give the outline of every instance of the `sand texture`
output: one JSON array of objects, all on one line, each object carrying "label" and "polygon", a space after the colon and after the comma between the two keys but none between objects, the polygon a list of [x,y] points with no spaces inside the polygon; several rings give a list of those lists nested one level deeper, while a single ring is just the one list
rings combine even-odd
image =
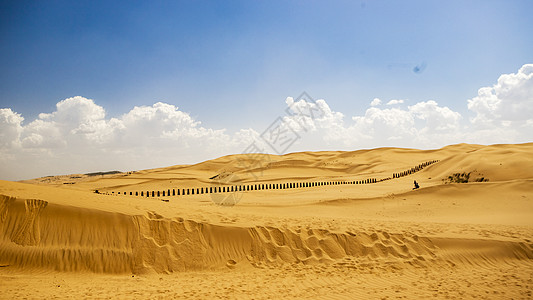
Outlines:
[{"label": "sand texture", "polygon": [[[231,155],[197,164],[121,173],[53,176],[20,182],[0,181],[0,299],[42,298],[113,298],[260,299],[416,299],[439,298],[531,299],[533,287],[533,143],[512,145],[454,145],[435,150],[384,148],[346,152],[306,152],[283,155]],[[413,180],[421,187],[413,191]]]}]

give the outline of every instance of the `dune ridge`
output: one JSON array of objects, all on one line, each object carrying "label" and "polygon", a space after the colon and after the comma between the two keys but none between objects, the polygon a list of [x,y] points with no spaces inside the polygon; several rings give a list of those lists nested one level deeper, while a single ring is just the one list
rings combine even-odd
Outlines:
[{"label": "dune ridge", "polygon": [[[64,271],[88,271],[98,273],[129,273],[140,274],[148,272],[167,273],[193,270],[214,269],[244,264],[254,266],[302,263],[306,264],[331,263],[349,257],[372,260],[383,259],[393,259],[402,264],[418,265],[439,261],[454,264],[462,263],[475,264],[493,261],[520,260],[533,260],[533,243],[430,238],[404,233],[392,233],[384,231],[364,232],[332,232],[324,229],[302,228],[280,228],[268,226],[243,227],[217,225],[178,218],[169,219],[152,212],[142,215],[131,215],[56,205],[47,205],[46,201],[30,199],[17,199],[1,195],[0,202],[2,221],[2,241],[0,249],[1,265],[19,268]],[[461,244],[468,244],[470,249],[466,254]]]},{"label": "dune ridge", "polygon": [[[433,164],[438,162],[438,160],[424,162],[404,171],[393,173],[389,177],[381,178],[370,178],[354,180],[316,181],[298,181],[278,183],[242,184],[236,185],[234,180],[231,178],[236,178],[233,173],[218,174],[210,178],[216,180],[208,185],[210,186],[174,188],[165,190],[128,191],[120,191],[121,186],[115,187],[114,191],[106,190],[105,195],[113,194],[145,197],[162,197],[187,196],[192,195],[237,192],[245,192],[263,190],[305,188],[334,185],[352,185],[371,184],[403,177],[414,174]],[[100,193],[97,189],[95,192]]]}]

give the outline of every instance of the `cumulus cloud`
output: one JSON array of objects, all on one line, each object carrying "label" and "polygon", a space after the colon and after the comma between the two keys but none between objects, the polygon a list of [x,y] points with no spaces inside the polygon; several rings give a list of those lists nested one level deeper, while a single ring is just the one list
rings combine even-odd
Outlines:
[{"label": "cumulus cloud", "polygon": [[439,106],[437,102],[432,100],[425,102],[420,102],[412,106],[409,106],[409,112],[415,117],[425,121],[426,123],[425,127],[421,130],[432,131],[441,131],[458,130],[460,125],[459,122],[461,119],[460,113],[453,111],[447,107],[443,107]]},{"label": "cumulus cloud", "polygon": [[106,131],[107,123],[105,119],[105,111],[102,107],[95,104],[93,100],[77,96],[60,101],[56,105],[56,111],[48,114],[40,113],[38,119],[25,126],[23,132],[21,141],[24,147],[33,148],[58,148],[65,147],[74,143],[81,144],[84,142],[98,142],[100,138]]},{"label": "cumulus cloud", "polygon": [[[78,96],[59,101],[54,112],[40,114],[37,119],[25,124],[22,116],[9,108],[0,109],[0,155],[2,179],[21,179],[54,174],[119,169],[123,170],[142,169],[186,163],[192,163],[228,154],[243,153],[253,142],[261,151],[273,153],[312,150],[349,150],[372,147],[393,146],[426,148],[461,142],[492,143],[506,143],[531,141],[533,129],[533,65],[525,65],[516,73],[502,75],[492,87],[480,88],[477,96],[467,101],[468,108],[475,115],[467,120],[458,112],[433,100],[422,101],[406,107],[402,106],[403,100],[391,99],[384,108],[380,99],[373,99],[363,115],[348,116],[335,110],[323,99],[316,101],[286,97],[286,109],[279,117],[273,116],[272,128],[248,128],[229,133],[223,128],[207,128],[177,106],[161,102],[148,106],[136,106],[124,114],[116,117],[107,117],[104,108],[90,99]],[[280,138],[279,133],[292,134],[292,140]],[[275,145],[281,141],[287,144]]]},{"label": "cumulus cloud", "polygon": [[231,142],[229,136],[225,134],[224,129],[216,130],[202,127],[200,122],[193,119],[189,114],[179,110],[176,106],[160,102],[150,106],[146,106],[136,107],[116,121],[114,132],[116,140],[125,145],[134,146],[140,146],[149,144],[159,147],[171,147],[179,144],[181,149],[193,147],[200,145],[207,147],[211,144],[223,143],[226,145]]},{"label": "cumulus cloud", "polygon": [[359,135],[363,136],[367,139],[379,139],[392,140],[404,138],[413,135],[414,119],[412,115],[407,111],[399,109],[381,109],[373,107],[367,109],[364,116],[356,116],[352,118],[355,123],[352,127],[354,130],[358,131]]},{"label": "cumulus cloud", "polygon": [[315,102],[301,99],[295,103],[292,97],[287,97],[286,101],[287,107],[286,111],[288,116],[284,116],[284,122],[290,125],[295,130],[304,132],[309,130],[315,132],[318,128],[335,129],[342,125],[342,121],[344,117],[342,113],[333,111],[326,102],[325,100],[320,99]]},{"label": "cumulus cloud", "polygon": [[386,105],[390,105],[388,106],[392,105],[403,104],[404,102],[404,100],[400,100],[392,99],[394,100],[390,100],[389,103],[388,101]]},{"label": "cumulus cloud", "polygon": [[478,96],[468,100],[468,109],[477,114],[472,120],[473,124],[482,126],[501,125],[507,122],[526,122],[533,119],[533,64],[526,64],[519,69],[517,73],[508,74],[504,74],[500,76],[496,84],[491,87],[483,87],[478,90]]},{"label": "cumulus cloud", "polygon": [[18,146],[19,142],[19,138],[22,130],[21,124],[24,119],[21,115],[12,111],[12,110],[8,108],[6,109],[0,109],[0,148],[3,149]]},{"label": "cumulus cloud", "polygon": [[[314,102],[309,102],[302,100],[296,102],[289,97],[286,102],[291,111],[288,116],[284,116],[282,125],[295,129],[302,136],[297,144],[298,150],[319,149],[326,147],[332,147],[332,149],[351,149],[360,147],[393,146],[412,146],[415,142],[418,147],[428,147],[438,145],[447,142],[460,142],[458,133],[461,119],[461,115],[447,107],[441,106],[435,101],[420,102],[405,109],[401,108],[383,108],[377,107],[382,101],[376,98],[372,101],[370,106],[362,116],[354,116],[346,120],[344,114],[332,110],[325,100],[321,99]],[[315,112],[313,118],[304,112],[311,108],[319,110],[319,113]],[[400,103],[404,101],[395,100],[391,103]],[[300,128],[310,129],[309,132]]]},{"label": "cumulus cloud", "polygon": [[381,105],[382,101],[378,98],[375,98],[371,101],[370,106],[377,106]]},{"label": "cumulus cloud", "polygon": [[478,141],[491,143],[496,142],[522,142],[531,141],[533,129],[533,64],[525,64],[515,73],[501,75],[493,86],[479,88],[477,96],[467,101],[468,109],[475,114],[474,118],[470,118],[474,140]]},{"label": "cumulus cloud", "polygon": [[461,117],[459,113],[453,111],[446,107],[439,106],[437,102],[432,101],[418,103],[405,109],[401,108],[389,108],[383,109],[375,107],[371,107],[365,111],[365,115],[351,117],[354,122],[349,128],[355,135],[363,137],[362,141],[365,146],[373,146],[378,145],[385,146],[410,146],[415,144],[419,147],[432,147],[444,143],[450,143],[457,142],[456,137]]},{"label": "cumulus cloud", "polygon": [[53,174],[66,173],[78,171],[86,171],[116,169],[126,170],[170,165],[198,161],[231,153],[238,153],[258,135],[253,129],[243,129],[232,134],[227,134],[224,129],[205,128],[187,113],[179,110],[176,106],[160,102],[156,103],[151,106],[137,106],[118,118],[106,118],[105,109],[92,100],[78,96],[59,101],[54,112],[46,114],[42,113],[37,119],[26,125],[21,124],[25,118],[9,109],[0,109],[0,150],[5,161],[9,156],[9,160],[4,166],[3,175],[10,179],[43,176],[37,169],[45,170]]}]

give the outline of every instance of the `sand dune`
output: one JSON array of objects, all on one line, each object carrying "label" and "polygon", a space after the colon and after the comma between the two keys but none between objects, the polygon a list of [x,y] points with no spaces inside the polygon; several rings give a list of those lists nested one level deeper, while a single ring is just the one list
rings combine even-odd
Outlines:
[{"label": "sand dune", "polygon": [[[306,152],[283,155],[232,155],[197,164],[97,176],[79,175],[54,176],[19,182],[0,181],[0,275],[2,298],[54,296],[64,295],[57,287],[68,287],[71,296],[227,298],[272,298],[282,294],[295,298],[406,298],[450,297],[531,298],[533,280],[533,143],[514,145],[454,145],[435,150],[385,148],[347,152]],[[239,202],[233,206],[216,205],[228,197]],[[31,287],[32,283],[46,286],[44,294]],[[234,191],[213,193],[215,187],[228,188]],[[468,183],[452,182],[468,174]],[[412,190],[414,180],[420,183],[421,189]],[[183,195],[185,189],[196,192]]]}]

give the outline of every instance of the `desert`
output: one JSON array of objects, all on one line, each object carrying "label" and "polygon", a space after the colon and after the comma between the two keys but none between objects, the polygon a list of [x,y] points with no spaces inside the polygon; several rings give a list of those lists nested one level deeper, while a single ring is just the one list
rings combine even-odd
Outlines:
[{"label": "desert", "polygon": [[243,1],[0,1],[0,299],[465,299],[533,299],[533,34],[533,1],[425,1]]},{"label": "desert", "polygon": [[[230,155],[196,164],[145,170],[43,177],[19,182],[0,181],[0,299],[40,298],[120,298],[267,299],[283,297],[289,299],[400,299],[447,298],[526,299],[533,297],[533,143],[488,145],[456,144],[433,150],[382,148],[351,151],[300,152],[281,155]],[[415,180],[420,187],[413,190]]]}]

